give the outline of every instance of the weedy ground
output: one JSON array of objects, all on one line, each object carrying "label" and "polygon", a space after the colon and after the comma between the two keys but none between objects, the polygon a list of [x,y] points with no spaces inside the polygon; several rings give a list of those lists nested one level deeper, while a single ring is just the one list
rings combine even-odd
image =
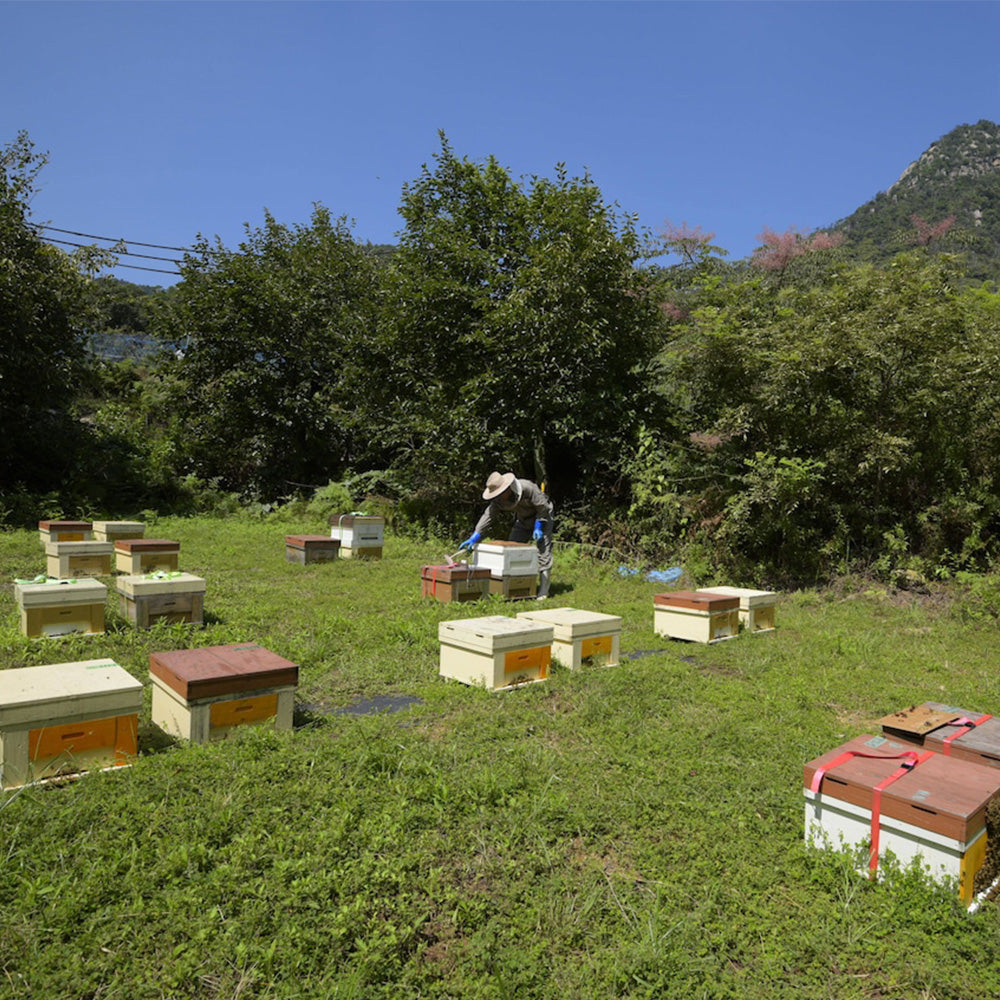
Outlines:
[{"label": "weedy ground", "polygon": [[[623,663],[612,668],[556,669],[548,681],[497,695],[438,678],[437,624],[443,619],[523,611],[517,604],[444,605],[420,598],[420,564],[439,561],[454,545],[388,536],[382,561],[295,565],[284,561],[284,533],[325,533],[323,524],[162,518],[147,534],[181,541],[181,568],[207,578],[207,626],[131,627],[109,596],[106,635],[34,641],[21,637],[9,581],[45,571],[36,532],[0,533],[0,668],[110,656],[148,685],[136,765],[64,785],[30,788],[0,797],[0,996],[69,1000],[183,998],[463,998],[795,998],[964,1000],[1000,996],[1000,915],[994,902],[969,917],[951,887],[928,883],[918,870],[889,869],[877,884],[857,875],[857,857],[808,849],[803,842],[802,764],[855,735],[876,732],[880,716],[928,699],[991,712],[1000,707],[996,625],[956,613],[958,596],[896,594],[864,584],[781,595],[776,631],[708,646],[670,641],[653,634],[652,598],[659,586],[559,547],[552,604],[621,614]],[[296,729],[288,734],[249,728],[222,742],[193,747],[172,742],[149,723],[148,658],[150,651],[255,641],[300,665]],[[403,710],[358,715],[345,710],[381,696],[399,697]],[[747,581],[681,580],[685,586]]]}]

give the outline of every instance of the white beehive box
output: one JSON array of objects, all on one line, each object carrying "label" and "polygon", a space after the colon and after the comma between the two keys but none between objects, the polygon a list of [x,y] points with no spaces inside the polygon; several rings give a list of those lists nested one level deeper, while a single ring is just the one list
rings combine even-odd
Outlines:
[{"label": "white beehive box", "polygon": [[439,623],[440,659],[439,675],[443,677],[455,679],[467,684],[484,686],[491,690],[503,690],[522,683],[547,679],[551,660],[552,626],[503,616],[487,616]]},{"label": "white beehive box", "polygon": [[43,546],[59,541],[83,541],[92,539],[92,522],[86,521],[51,520],[38,521],[40,542]]},{"label": "white beehive box", "polygon": [[330,520],[331,530],[330,537],[340,541],[340,557],[345,559],[356,558],[381,558],[384,541],[384,517],[369,515],[349,515],[331,515]]},{"label": "white beehive box", "polygon": [[20,609],[21,633],[32,638],[57,637],[75,633],[100,634],[105,631],[105,608],[107,589],[104,584],[92,579],[82,579],[74,581],[51,580],[41,583],[16,583],[14,589],[15,599]]},{"label": "white beehive box", "polygon": [[45,547],[48,576],[58,579],[67,579],[76,577],[110,575],[111,571],[111,563],[114,547],[111,542],[88,540],[78,541],[49,542]]},{"label": "white beehive box", "polygon": [[736,596],[739,600],[739,616],[741,627],[750,632],[763,632],[775,630],[775,612],[778,594],[774,592],[753,589],[722,586],[698,589],[697,593],[713,593],[729,596]]},{"label": "white beehive box", "polygon": [[620,659],[620,638],[622,618],[619,616],[568,608],[547,608],[518,613],[517,618],[533,621],[553,626],[552,657],[571,669],[578,669],[584,660],[591,659],[609,665],[618,664]]},{"label": "white beehive box", "polygon": [[116,587],[121,597],[121,614],[140,627],[149,627],[158,621],[203,625],[203,609],[206,584],[204,579],[188,573],[172,572],[121,576],[116,581]]},{"label": "white beehive box", "polygon": [[689,591],[675,591],[654,595],[654,631],[658,634],[673,638],[704,643],[712,643],[732,638],[739,634],[739,602],[737,597],[701,593]]},{"label": "white beehive box", "polygon": [[137,753],[138,714],[141,708],[143,685],[112,660],[104,659],[0,670],[0,784],[6,789],[60,774],[102,766],[127,764]]},{"label": "white beehive box", "polygon": [[130,521],[93,521],[93,532],[95,540],[115,542],[120,539],[144,538],[145,526],[144,522]]},{"label": "white beehive box", "polygon": [[509,541],[487,540],[479,543],[473,549],[474,563],[476,567],[489,569],[492,577],[496,579],[514,576],[526,576],[537,575],[539,571],[537,546],[533,543],[522,543]]}]

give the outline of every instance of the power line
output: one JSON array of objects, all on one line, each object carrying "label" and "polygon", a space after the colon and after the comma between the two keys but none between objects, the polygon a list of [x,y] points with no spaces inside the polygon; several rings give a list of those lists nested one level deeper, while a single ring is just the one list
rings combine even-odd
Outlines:
[{"label": "power line", "polygon": [[[198,253],[192,248],[171,246],[149,243],[117,237],[107,237],[64,229],[47,225],[32,223],[36,228],[92,239],[115,243],[123,243],[150,248],[171,250],[176,252],[189,253]],[[218,253],[219,251],[208,250],[207,253]]]},{"label": "power line", "polygon": [[[177,264],[181,264],[184,262],[173,258],[156,255],[150,255],[134,252],[127,250],[110,250],[110,248],[98,248],[108,250],[117,256],[118,254],[154,260],[166,261]],[[82,248],[88,247],[90,244],[84,244],[72,241],[67,241],[49,237],[45,237],[46,241],[48,242]],[[146,244],[136,244],[139,245],[148,245]]]}]

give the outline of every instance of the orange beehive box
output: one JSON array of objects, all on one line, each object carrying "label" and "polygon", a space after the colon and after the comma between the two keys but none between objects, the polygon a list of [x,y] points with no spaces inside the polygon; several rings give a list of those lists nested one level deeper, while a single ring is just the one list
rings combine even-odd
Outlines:
[{"label": "orange beehive box", "polygon": [[0,676],[0,783],[5,789],[54,776],[103,766],[127,764],[137,753],[138,714],[142,704],[142,684],[112,660],[102,659],[2,670]]},{"label": "orange beehive box", "polygon": [[254,722],[268,723],[280,730],[291,730],[298,673],[297,665],[256,644],[236,644],[195,649],[150,653],[150,673],[153,686],[152,721],[171,734],[197,743],[224,737],[233,727]]}]

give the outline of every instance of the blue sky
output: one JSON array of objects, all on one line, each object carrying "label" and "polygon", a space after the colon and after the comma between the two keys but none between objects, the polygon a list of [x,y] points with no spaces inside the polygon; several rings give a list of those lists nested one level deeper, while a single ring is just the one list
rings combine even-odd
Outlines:
[{"label": "blue sky", "polygon": [[[314,201],[354,220],[355,238],[380,244],[396,240],[402,186],[432,160],[442,128],[456,153],[477,161],[493,155],[516,176],[551,176],[560,161],[573,176],[588,171],[605,196],[654,232],[668,219],[703,228],[736,259],[752,252],[762,228],[809,230],[833,223],[888,186],[930,143],[963,122],[1000,121],[1000,3],[992,2],[478,2],[85,2],[0,0],[0,144],[10,143],[22,128],[48,157],[32,207],[32,220],[79,232],[171,246],[189,246],[199,233],[234,247],[267,210],[285,224],[308,223]],[[140,284],[171,284],[171,275],[120,268],[117,275]],[[127,258],[130,264],[170,268],[168,263]]]}]

